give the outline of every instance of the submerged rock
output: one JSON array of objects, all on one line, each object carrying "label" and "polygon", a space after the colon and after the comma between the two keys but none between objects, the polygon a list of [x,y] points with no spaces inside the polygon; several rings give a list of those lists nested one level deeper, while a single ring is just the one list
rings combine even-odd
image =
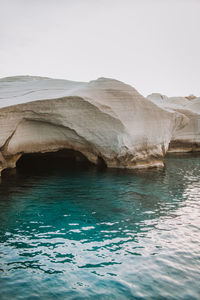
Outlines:
[{"label": "submerged rock", "polygon": [[0,170],[14,167],[18,159],[25,153],[38,153],[53,152],[63,149],[71,149],[82,153],[90,162],[97,164],[102,160],[108,167],[119,168],[137,168],[163,166],[163,158],[167,150],[171,139],[175,132],[187,124],[188,120],[182,113],[166,109],[153,103],[141,95],[133,87],[113,79],[101,78],[87,83],[38,77],[21,76],[0,79]]},{"label": "submerged rock", "polygon": [[160,94],[150,94],[147,98],[158,105],[163,108],[168,109],[184,114],[189,120],[188,124],[181,128],[177,128],[174,132],[169,147],[169,152],[191,152],[200,151],[200,99],[192,95],[185,97],[171,97],[169,98]]}]

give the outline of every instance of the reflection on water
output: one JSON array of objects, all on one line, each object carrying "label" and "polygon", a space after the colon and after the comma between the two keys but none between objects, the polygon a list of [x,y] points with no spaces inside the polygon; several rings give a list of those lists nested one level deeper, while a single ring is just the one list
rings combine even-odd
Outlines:
[{"label": "reflection on water", "polygon": [[200,277],[200,243],[199,239],[200,219],[200,156],[186,156],[179,158],[178,156],[166,158],[166,168],[162,170],[152,170],[136,172],[124,171],[99,171],[92,169],[49,170],[45,172],[17,172],[3,177],[0,187],[0,291],[1,299],[136,299],[200,299],[199,281]]}]

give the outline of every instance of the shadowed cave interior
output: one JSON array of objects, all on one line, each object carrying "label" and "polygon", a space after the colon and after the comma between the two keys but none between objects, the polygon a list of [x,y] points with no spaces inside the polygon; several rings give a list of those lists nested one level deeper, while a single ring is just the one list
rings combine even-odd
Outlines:
[{"label": "shadowed cave interior", "polygon": [[[70,149],[61,150],[56,152],[40,153],[23,154],[16,164],[17,171],[23,172],[30,171],[28,172],[47,171],[57,170],[76,169],[82,169],[96,167],[96,166],[89,161],[81,152]],[[102,158],[99,158],[97,167],[101,169],[106,168],[106,165]]]}]

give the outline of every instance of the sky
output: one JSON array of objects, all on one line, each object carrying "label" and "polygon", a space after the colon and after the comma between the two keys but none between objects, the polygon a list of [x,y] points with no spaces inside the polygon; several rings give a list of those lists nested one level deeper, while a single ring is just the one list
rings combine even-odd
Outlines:
[{"label": "sky", "polygon": [[133,86],[145,96],[153,92],[158,92],[171,96],[185,96],[191,94],[200,96],[200,0],[0,0],[0,77],[20,75],[35,75],[79,81],[88,81],[103,77],[115,78]]}]

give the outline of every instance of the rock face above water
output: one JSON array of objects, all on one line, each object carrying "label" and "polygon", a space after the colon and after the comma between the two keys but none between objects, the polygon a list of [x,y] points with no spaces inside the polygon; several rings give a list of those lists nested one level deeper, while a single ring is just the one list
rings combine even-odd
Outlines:
[{"label": "rock face above water", "polygon": [[97,165],[99,161],[104,161],[107,167],[120,168],[139,168],[163,165],[163,158],[168,148],[172,136],[189,122],[188,118],[180,112],[166,109],[155,104],[141,95],[132,87],[114,79],[100,78],[88,83],[37,77],[20,76],[0,79],[0,170],[15,167],[17,160],[25,153],[38,153],[53,152],[62,149],[70,149],[80,152],[91,162]]},{"label": "rock face above water", "polygon": [[174,132],[169,147],[169,152],[193,152],[200,151],[200,98],[196,97],[192,95],[187,97],[172,97],[168,98],[167,96],[155,93],[148,96],[147,98],[162,108],[167,109],[184,114],[189,120],[188,124],[181,128],[177,128]]}]

